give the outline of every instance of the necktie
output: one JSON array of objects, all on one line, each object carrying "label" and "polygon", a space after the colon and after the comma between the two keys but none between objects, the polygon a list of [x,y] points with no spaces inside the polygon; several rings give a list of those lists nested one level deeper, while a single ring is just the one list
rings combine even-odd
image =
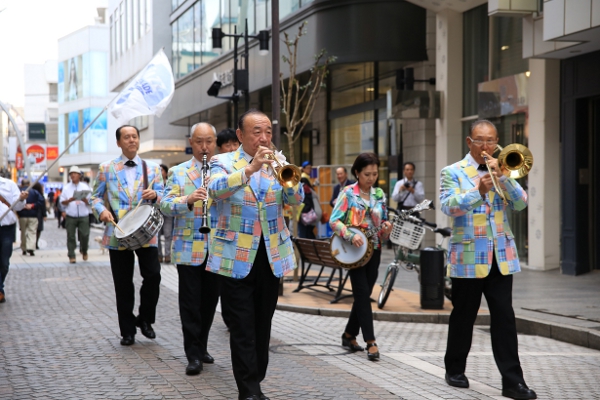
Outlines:
[{"label": "necktie", "polygon": [[135,167],[137,165],[133,160],[129,160],[125,162],[124,165],[128,167]]},{"label": "necktie", "polygon": [[485,164],[480,164],[477,169],[479,170],[486,171],[487,171],[487,165]]}]

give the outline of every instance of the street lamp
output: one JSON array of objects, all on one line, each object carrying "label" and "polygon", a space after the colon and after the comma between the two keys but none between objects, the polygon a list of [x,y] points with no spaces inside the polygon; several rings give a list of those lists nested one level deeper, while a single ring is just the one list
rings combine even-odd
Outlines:
[{"label": "street lamp", "polygon": [[[213,28],[212,33],[212,49],[222,49],[222,39],[225,37],[234,37],[234,62],[233,85],[233,94],[230,96],[218,96],[222,83],[216,80],[208,90],[207,94],[212,97],[228,99],[234,103],[234,124],[238,120],[238,112],[239,92],[241,91],[245,101],[245,109],[249,109],[249,85],[248,62],[249,51],[248,38],[256,38],[259,42],[259,54],[262,56],[269,54],[269,31],[265,30],[261,30],[258,35],[248,35],[248,24],[246,18],[245,23],[245,29],[243,34],[237,34],[237,26],[234,27],[234,34],[224,34],[221,28]],[[244,38],[244,51],[242,55],[244,59],[244,69],[238,68],[238,39]]]}]

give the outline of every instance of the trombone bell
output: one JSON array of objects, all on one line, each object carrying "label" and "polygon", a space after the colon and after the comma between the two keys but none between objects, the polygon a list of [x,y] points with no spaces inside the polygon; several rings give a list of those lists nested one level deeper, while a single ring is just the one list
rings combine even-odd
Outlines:
[{"label": "trombone bell", "polygon": [[511,144],[500,150],[501,151],[498,157],[498,163],[506,176],[513,179],[519,179],[527,175],[530,171],[533,165],[533,156],[530,150],[526,146],[519,144]]}]

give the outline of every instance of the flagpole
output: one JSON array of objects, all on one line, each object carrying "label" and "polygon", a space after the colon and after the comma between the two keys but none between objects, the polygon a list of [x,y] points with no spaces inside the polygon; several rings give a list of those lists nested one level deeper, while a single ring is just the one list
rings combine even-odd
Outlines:
[{"label": "flagpole", "polygon": [[[38,177],[33,183],[30,183],[29,187],[25,191],[30,190],[33,186],[39,182],[43,177],[59,160],[83,135],[97,120],[104,112],[106,112],[111,105],[121,94],[129,85],[129,84],[137,79],[142,73],[148,65],[147,63],[138,73],[131,79],[127,83],[122,91],[117,94],[101,111],[82,131],[59,155]],[[9,213],[20,200],[17,199],[16,201],[12,203],[8,210],[5,211],[0,218],[0,221]],[[153,55],[150,61],[152,61],[160,52],[164,50],[164,45]]]}]

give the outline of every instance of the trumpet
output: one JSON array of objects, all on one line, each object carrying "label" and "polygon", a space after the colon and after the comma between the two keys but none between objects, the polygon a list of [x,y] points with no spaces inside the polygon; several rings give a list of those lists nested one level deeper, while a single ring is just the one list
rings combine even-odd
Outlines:
[{"label": "trumpet", "polygon": [[[282,164],[274,154],[268,154],[264,157],[275,162],[276,166],[269,164],[282,187],[287,188],[293,187],[298,184],[301,178],[301,171],[299,167],[292,164]],[[278,150],[272,144],[271,149],[274,152]]]},{"label": "trumpet", "polygon": [[[198,231],[201,233],[206,234],[210,233],[211,229],[208,225],[207,222],[208,203],[208,199],[203,202],[203,207],[202,224]],[[208,167],[207,160],[207,154],[204,154],[202,161],[202,182],[201,187],[206,188],[207,184]]]},{"label": "trumpet", "polygon": [[[503,148],[498,144],[492,153],[492,156],[496,151],[500,151],[498,158],[498,166],[501,170],[502,174],[513,179],[519,179],[527,175],[533,166],[533,156],[531,152],[526,146],[519,144],[511,144]],[[506,205],[508,204],[504,193],[501,189],[498,180],[489,164],[489,159],[490,155],[484,151],[481,153],[484,160],[496,191]]]}]

